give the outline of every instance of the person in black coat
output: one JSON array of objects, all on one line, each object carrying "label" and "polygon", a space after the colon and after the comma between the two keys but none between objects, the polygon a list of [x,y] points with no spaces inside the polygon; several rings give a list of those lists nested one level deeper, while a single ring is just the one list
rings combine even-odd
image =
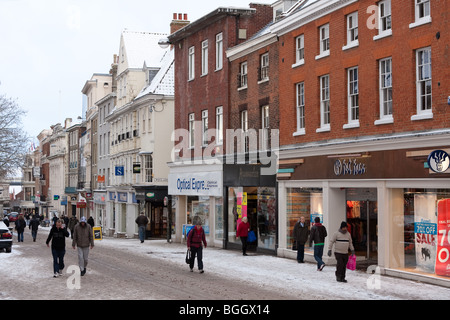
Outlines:
[{"label": "person in black coat", "polygon": [[295,224],[293,232],[294,241],[295,241],[297,248],[297,259],[298,263],[304,263],[304,247],[307,242],[309,234],[308,226],[306,225],[304,216],[301,216],[299,221]]},{"label": "person in black coat", "polygon": [[62,228],[62,220],[57,220],[50,231],[46,243],[48,248],[51,240],[53,245],[51,246],[53,259],[53,263],[54,275],[55,278],[62,275],[62,271],[64,267],[65,245],[66,239],[69,235],[67,228]]},{"label": "person in black coat", "polygon": [[40,224],[40,220],[38,215],[34,215],[31,220],[29,224],[29,229],[31,229],[32,236],[33,240],[33,242],[36,242],[36,240],[38,229]]},{"label": "person in black coat", "polygon": [[18,218],[15,223],[15,227],[18,235],[18,242],[23,242],[24,237],[24,231],[26,226],[26,222],[24,218],[23,214],[20,214]]}]

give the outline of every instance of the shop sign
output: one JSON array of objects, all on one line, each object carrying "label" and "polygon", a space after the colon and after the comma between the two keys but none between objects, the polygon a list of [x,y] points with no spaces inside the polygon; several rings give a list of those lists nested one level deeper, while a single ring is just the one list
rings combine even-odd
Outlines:
[{"label": "shop sign", "polygon": [[124,176],[124,167],[122,166],[116,166],[115,169],[115,175],[118,176]]},{"label": "shop sign", "polygon": [[348,159],[340,160],[340,159],[335,161],[334,166],[334,172],[336,176],[354,175],[353,176],[363,175],[367,172],[365,163],[359,162],[358,163],[357,159]]},{"label": "shop sign", "polygon": [[222,195],[223,182],[222,177],[222,172],[196,172],[192,173],[177,173],[169,174],[168,190],[170,195],[206,196],[214,196],[221,197]]},{"label": "shop sign", "polygon": [[93,232],[94,240],[102,240],[102,228],[100,227],[94,227],[92,228]]},{"label": "shop sign", "polygon": [[449,169],[450,165],[450,158],[448,153],[442,150],[435,150],[429,155],[428,160],[428,165],[431,170],[437,173],[444,173]]},{"label": "shop sign", "polygon": [[127,202],[128,200],[128,194],[125,192],[119,192],[117,193],[118,197],[118,201],[121,202]]}]

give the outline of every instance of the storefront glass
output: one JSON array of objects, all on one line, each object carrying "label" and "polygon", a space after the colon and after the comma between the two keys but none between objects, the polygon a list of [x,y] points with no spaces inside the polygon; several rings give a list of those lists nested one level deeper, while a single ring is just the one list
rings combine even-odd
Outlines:
[{"label": "storefront glass", "polygon": [[[392,229],[391,234],[394,240],[391,250],[391,264],[394,268],[432,275],[450,277],[450,189],[437,190],[435,189],[405,189],[403,190],[393,189],[392,218]],[[403,205],[403,213],[400,213],[401,201]]]},{"label": "storefront glass", "polygon": [[223,209],[223,198],[221,197],[216,197],[215,200],[215,239],[218,240],[223,240],[224,236]]},{"label": "storefront glass", "polygon": [[263,187],[230,187],[228,200],[228,232],[229,242],[240,244],[240,239],[236,239],[236,233],[237,225],[241,220],[242,217],[247,216],[250,225],[250,229],[254,232],[257,240],[253,243],[249,243],[248,250],[256,250],[257,247],[266,249],[275,250],[276,238],[276,199],[275,188]]},{"label": "storefront glass", "polygon": [[209,220],[210,216],[209,212],[210,212],[210,196],[200,196],[196,197],[188,196],[187,209],[187,223],[192,225],[194,221],[194,217],[197,217],[201,218],[202,226],[204,230],[206,235],[209,235],[210,231],[210,222]]},{"label": "storefront glass", "polygon": [[[320,217],[323,222],[323,200],[322,189],[291,188],[287,188],[287,204],[286,208],[287,230],[286,234],[287,248],[290,249],[294,249],[294,243],[293,232],[295,224],[299,221],[302,215],[305,219],[305,223],[310,227],[316,216]],[[305,245],[305,249],[309,249],[309,240]]]}]

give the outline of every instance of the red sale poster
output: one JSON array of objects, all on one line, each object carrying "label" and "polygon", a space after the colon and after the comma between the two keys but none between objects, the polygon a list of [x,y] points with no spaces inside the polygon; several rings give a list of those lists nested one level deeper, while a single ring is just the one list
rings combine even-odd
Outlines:
[{"label": "red sale poster", "polygon": [[435,272],[437,275],[450,277],[450,199],[446,199],[438,201],[438,232],[437,251],[435,268]]}]

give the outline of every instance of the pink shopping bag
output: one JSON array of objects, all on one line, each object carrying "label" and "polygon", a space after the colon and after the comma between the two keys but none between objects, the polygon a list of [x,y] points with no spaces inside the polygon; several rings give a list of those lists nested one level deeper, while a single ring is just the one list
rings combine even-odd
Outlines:
[{"label": "pink shopping bag", "polygon": [[354,271],[356,268],[356,257],[355,255],[351,255],[349,258],[348,262],[346,268],[347,266],[347,269]]}]

